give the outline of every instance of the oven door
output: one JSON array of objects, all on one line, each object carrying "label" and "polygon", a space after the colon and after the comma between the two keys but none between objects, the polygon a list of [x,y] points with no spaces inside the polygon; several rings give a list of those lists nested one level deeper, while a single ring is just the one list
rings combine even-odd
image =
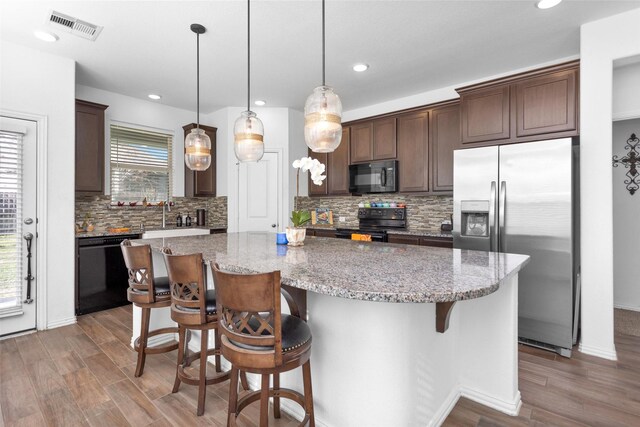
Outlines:
[{"label": "oven door", "polygon": [[396,192],[397,172],[397,161],[384,161],[351,165],[349,166],[350,182],[349,191],[353,193],[381,193]]}]

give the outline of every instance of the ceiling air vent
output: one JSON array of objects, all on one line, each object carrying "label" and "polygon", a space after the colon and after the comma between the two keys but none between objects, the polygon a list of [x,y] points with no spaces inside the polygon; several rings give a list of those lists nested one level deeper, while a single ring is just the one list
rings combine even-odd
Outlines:
[{"label": "ceiling air vent", "polygon": [[104,27],[101,27],[61,13],[56,11],[51,11],[49,17],[49,21],[52,25],[63,27],[72,34],[93,41],[94,42]]}]

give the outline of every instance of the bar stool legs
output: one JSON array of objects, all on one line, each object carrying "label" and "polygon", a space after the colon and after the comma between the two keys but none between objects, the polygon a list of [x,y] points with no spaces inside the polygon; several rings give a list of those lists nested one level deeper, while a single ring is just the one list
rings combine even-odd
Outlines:
[{"label": "bar stool legs", "polygon": [[309,427],[315,427],[315,422],[313,401],[312,388],[311,376],[310,359],[302,365],[303,371],[303,383],[305,403],[305,410],[309,415],[310,418],[309,423]]},{"label": "bar stool legs", "polygon": [[179,344],[174,342],[154,347],[148,347],[148,339],[151,337],[163,334],[174,333],[178,332],[178,328],[174,327],[167,327],[149,331],[150,315],[152,309],[159,304],[154,302],[152,305],[146,307],[141,304],[134,304],[134,305],[141,308],[141,326],[140,335],[134,342],[134,349],[138,354],[136,368],[134,376],[139,377],[143,374],[147,354],[156,354],[169,352],[178,348]]}]

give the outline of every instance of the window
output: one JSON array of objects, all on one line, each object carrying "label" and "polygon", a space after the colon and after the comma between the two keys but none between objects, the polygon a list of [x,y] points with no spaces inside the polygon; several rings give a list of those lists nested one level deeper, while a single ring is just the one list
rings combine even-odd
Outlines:
[{"label": "window", "polygon": [[141,201],[146,198],[149,203],[169,200],[172,178],[172,135],[124,127],[111,124],[110,132],[111,198],[112,203]]}]

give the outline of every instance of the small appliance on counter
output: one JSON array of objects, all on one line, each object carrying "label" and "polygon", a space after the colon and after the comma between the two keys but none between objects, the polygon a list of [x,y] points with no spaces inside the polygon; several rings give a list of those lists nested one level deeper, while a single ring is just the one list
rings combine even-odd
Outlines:
[{"label": "small appliance on counter", "polygon": [[196,210],[196,225],[199,226],[205,226],[206,224],[206,210],[201,208],[197,209]]}]

